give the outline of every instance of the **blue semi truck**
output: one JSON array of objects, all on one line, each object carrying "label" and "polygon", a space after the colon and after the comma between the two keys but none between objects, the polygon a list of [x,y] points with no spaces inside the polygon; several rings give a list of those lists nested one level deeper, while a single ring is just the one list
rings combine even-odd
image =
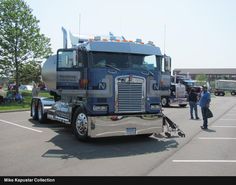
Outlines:
[{"label": "blue semi truck", "polygon": [[169,90],[162,88],[162,64],[167,72],[171,67],[171,62],[169,57],[162,54],[159,47],[155,46],[151,41],[145,44],[139,39],[135,41],[128,41],[123,38],[119,39],[112,37],[107,39],[97,36],[91,39],[78,40],[77,44],[70,48],[63,48],[58,50],[56,55],[50,56],[42,66],[42,78],[51,94],[53,98],[39,97],[33,97],[31,104],[31,115],[34,120],[44,123],[49,119],[58,121],[67,124],[71,124],[74,135],[80,140],[86,140],[89,138],[132,135],[143,135],[148,136],[154,133],[158,134],[164,131],[162,107],[161,102],[161,95],[163,90]]}]

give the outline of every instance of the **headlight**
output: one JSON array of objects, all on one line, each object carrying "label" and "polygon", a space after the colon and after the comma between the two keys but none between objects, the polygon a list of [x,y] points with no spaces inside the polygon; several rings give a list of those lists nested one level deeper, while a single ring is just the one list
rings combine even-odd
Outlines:
[{"label": "headlight", "polygon": [[157,110],[161,109],[161,106],[158,104],[151,104],[150,106],[151,110]]},{"label": "headlight", "polygon": [[107,111],[107,109],[108,107],[104,105],[94,105],[93,107],[93,111]]}]

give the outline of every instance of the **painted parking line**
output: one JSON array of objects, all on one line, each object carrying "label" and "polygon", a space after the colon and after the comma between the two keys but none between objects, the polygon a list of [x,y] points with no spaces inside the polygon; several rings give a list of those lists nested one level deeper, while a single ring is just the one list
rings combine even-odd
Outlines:
[{"label": "painted parking line", "polygon": [[236,140],[236,138],[228,137],[200,137],[197,139],[206,140]]},{"label": "painted parking line", "polygon": [[222,121],[236,121],[236,119],[219,119]]},{"label": "painted parking line", "polygon": [[234,113],[227,113],[229,114],[225,114],[225,116],[235,116],[236,114],[236,113],[232,114]]},{"label": "painted parking line", "polygon": [[172,160],[172,162],[179,163],[236,163],[236,160]]},{"label": "painted parking line", "polygon": [[42,131],[43,133],[43,131],[35,129],[28,127],[24,126],[11,122],[5,120],[1,120],[0,118],[0,122],[6,123],[9,124],[20,127],[26,129],[30,130],[41,133]]},{"label": "painted parking line", "polygon": [[212,126],[210,127],[219,128],[236,128],[236,126]]}]

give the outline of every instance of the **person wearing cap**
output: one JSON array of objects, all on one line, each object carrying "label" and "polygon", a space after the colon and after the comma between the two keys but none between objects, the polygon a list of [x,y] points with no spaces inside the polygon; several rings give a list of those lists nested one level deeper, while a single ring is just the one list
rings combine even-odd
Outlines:
[{"label": "person wearing cap", "polygon": [[195,112],[195,119],[199,120],[197,119],[199,119],[198,114],[197,104],[198,100],[198,95],[192,87],[190,90],[190,92],[188,96],[189,103],[190,109],[190,115],[191,119],[194,119],[193,112]]},{"label": "person wearing cap", "polygon": [[211,98],[210,92],[208,91],[207,86],[203,86],[203,87],[200,100],[199,102],[199,106],[200,104],[203,120],[203,126],[200,127],[203,129],[208,129],[208,123],[207,112],[209,108],[210,104]]}]

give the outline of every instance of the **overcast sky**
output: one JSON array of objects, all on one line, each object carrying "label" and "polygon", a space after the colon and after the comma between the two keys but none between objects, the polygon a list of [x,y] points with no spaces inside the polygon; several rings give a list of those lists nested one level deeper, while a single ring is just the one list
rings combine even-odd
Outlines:
[{"label": "overcast sky", "polygon": [[57,49],[62,47],[62,35],[61,26],[65,27],[67,31],[70,31],[75,34],[88,35],[108,35],[110,31],[117,36],[123,36],[127,39],[133,39],[140,38],[145,42],[150,40],[160,47],[162,52],[172,57],[172,68],[236,68],[236,62],[235,58],[236,50],[236,0],[25,0],[33,11],[33,13],[40,22],[41,32],[51,39],[52,48],[55,54]]}]

